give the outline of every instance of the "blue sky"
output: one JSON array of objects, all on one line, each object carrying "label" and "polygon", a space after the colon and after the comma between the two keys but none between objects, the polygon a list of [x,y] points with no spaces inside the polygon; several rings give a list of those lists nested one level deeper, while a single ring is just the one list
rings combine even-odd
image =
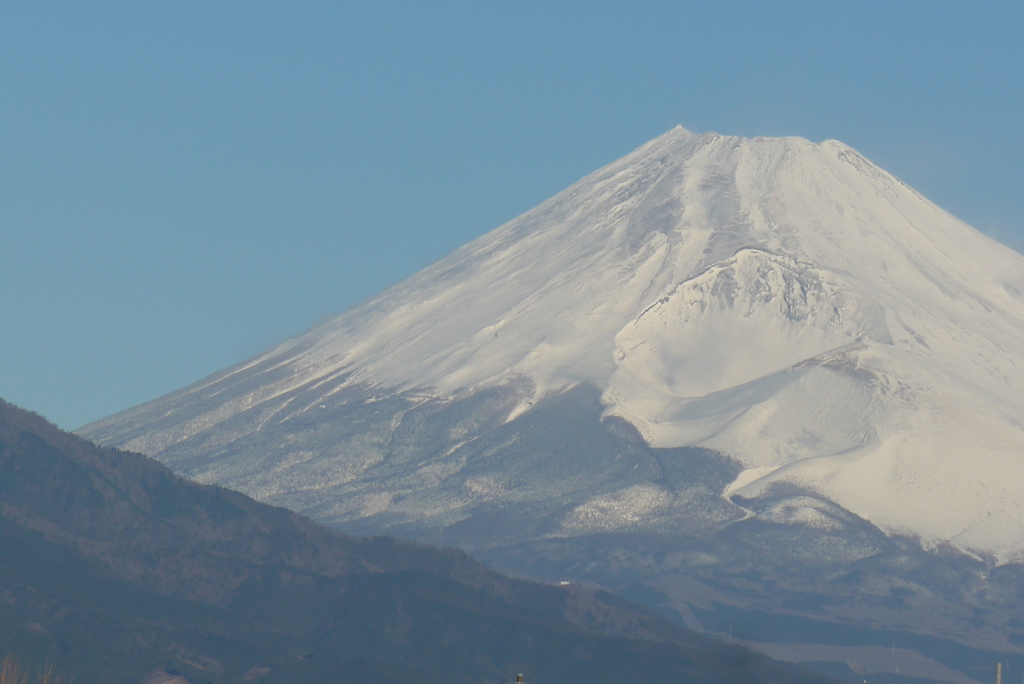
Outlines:
[{"label": "blue sky", "polygon": [[678,123],[696,131],[842,139],[964,220],[1018,249],[1024,249],[1024,3],[896,2],[392,3],[348,9],[353,3],[29,3],[0,3],[0,395],[70,429],[178,388],[302,331],[441,257]]}]

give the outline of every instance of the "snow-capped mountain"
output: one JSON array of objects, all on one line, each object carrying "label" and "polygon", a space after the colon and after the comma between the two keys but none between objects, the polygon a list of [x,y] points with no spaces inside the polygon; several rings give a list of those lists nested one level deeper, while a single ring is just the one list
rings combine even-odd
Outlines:
[{"label": "snow-capped mountain", "polygon": [[[678,127],[584,179],[541,205],[342,315],[251,360],[155,401],[84,427],[80,433],[103,444],[143,451],[204,482],[216,481],[337,523],[375,517],[383,527],[429,520],[444,529],[473,517],[483,504],[558,500],[562,511],[548,523],[548,536],[644,527],[651,520],[673,519],[679,496],[656,477],[625,478],[614,468],[597,478],[584,457],[555,479],[532,483],[508,459],[485,466],[467,455],[483,435],[508,426],[575,387],[597,388],[603,418],[624,418],[653,449],[699,446],[731,458],[738,468],[717,494],[735,503],[792,484],[891,533],[917,535],[926,545],[947,542],[965,551],[1013,561],[1024,550],[1024,257],[960,222],[841,142],[697,135]],[[471,419],[431,438],[426,454],[404,461],[389,450],[412,415],[465,403],[471,397],[490,397]],[[771,515],[811,526],[831,526],[828,514],[802,503]],[[750,515],[736,504],[736,519]]]},{"label": "snow-capped mountain", "polygon": [[[678,127],[408,279],[298,338],[172,394],[84,427],[82,436],[145,453],[202,482],[222,484],[356,533],[386,533],[467,548],[487,562],[539,578],[591,580],[706,630],[730,634],[733,625],[765,625],[745,639],[800,642],[804,660],[835,660],[820,644],[876,643],[878,631],[845,637],[834,629],[885,630],[883,645],[898,631],[913,632],[924,678],[985,679],[992,650],[1024,655],[1024,320],[1024,257],[963,224],[840,142],[696,135]],[[874,652],[853,669],[878,665]]]}]

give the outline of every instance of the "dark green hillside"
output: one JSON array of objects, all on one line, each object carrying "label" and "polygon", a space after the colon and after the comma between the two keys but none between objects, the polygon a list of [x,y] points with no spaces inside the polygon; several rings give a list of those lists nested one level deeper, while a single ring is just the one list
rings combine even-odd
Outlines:
[{"label": "dark green hillside", "polygon": [[197,682],[506,682],[522,671],[530,682],[825,682],[825,678],[736,647],[713,642],[624,602],[599,593],[512,580],[488,570],[459,551],[431,548],[384,538],[351,538],[326,530],[291,512],[266,506],[232,491],[186,482],[144,456],[100,448],[61,431],[34,415],[0,402],[0,643],[27,665],[49,661],[81,682],[145,682],[163,671],[165,684],[177,676]]}]

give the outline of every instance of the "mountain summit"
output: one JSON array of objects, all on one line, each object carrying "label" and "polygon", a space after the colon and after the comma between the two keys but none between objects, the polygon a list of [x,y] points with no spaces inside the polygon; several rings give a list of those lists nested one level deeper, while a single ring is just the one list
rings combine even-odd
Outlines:
[{"label": "mountain summit", "polygon": [[[471,529],[503,529],[520,541],[610,532],[712,528],[751,519],[828,531],[853,515],[889,535],[906,535],[1006,562],[1024,556],[1024,359],[1024,257],[959,221],[841,142],[812,143],[800,138],[737,138],[676,128],[584,179],[537,207],[338,317],[257,357],[162,398],[84,427],[80,434],[99,442],[146,453],[203,482],[216,482],[360,531],[444,530],[447,541],[473,544]],[[680,454],[684,446],[709,458],[701,496],[673,481],[658,454]],[[578,446],[570,456],[537,439],[547,429]],[[511,519],[533,511],[529,530]]]}]

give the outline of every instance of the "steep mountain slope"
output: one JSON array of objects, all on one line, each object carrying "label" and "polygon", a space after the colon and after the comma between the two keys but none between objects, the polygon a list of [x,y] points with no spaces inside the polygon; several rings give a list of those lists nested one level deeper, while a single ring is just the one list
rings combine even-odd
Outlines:
[{"label": "steep mountain slope", "polygon": [[186,482],[147,457],[98,447],[59,430],[34,415],[0,402],[0,640],[23,659],[56,661],[60,668],[90,682],[140,682],[152,672],[181,672],[207,682],[286,682],[341,681],[376,682],[503,681],[519,669],[545,681],[723,681],[825,682],[823,678],[734,646],[714,642],[613,597],[579,587],[567,589],[512,580],[485,569],[459,551],[429,548],[385,538],[359,539],[331,532],[289,511],[269,507],[232,491]]},{"label": "steep mountain slope", "polygon": [[[605,416],[623,416],[655,447],[703,446],[731,456],[745,467],[729,492],[754,496],[776,483],[796,483],[891,532],[916,534],[928,543],[949,542],[962,549],[1011,561],[1024,550],[1024,440],[1024,258],[956,220],[841,143],[694,135],[679,127],[380,295],[299,338],[172,395],[84,428],[82,435],[149,454],[204,481],[231,483],[255,495],[306,510],[303,493],[367,477],[380,454],[357,441],[374,439],[371,430],[349,444],[321,443],[317,429],[289,433],[287,453],[228,447],[260,433],[287,431],[289,422],[354,402],[402,395],[411,406],[506,386],[516,390],[493,410],[496,425],[512,419],[552,394],[586,382],[601,389]],[[255,482],[283,469],[305,473],[287,492]],[[517,485],[497,481],[468,486],[477,499]],[[395,482],[384,486],[377,505],[397,498]],[[665,493],[651,490],[639,507],[657,506]],[[438,478],[461,477],[453,463]],[[460,508],[464,499],[437,505]]]}]

